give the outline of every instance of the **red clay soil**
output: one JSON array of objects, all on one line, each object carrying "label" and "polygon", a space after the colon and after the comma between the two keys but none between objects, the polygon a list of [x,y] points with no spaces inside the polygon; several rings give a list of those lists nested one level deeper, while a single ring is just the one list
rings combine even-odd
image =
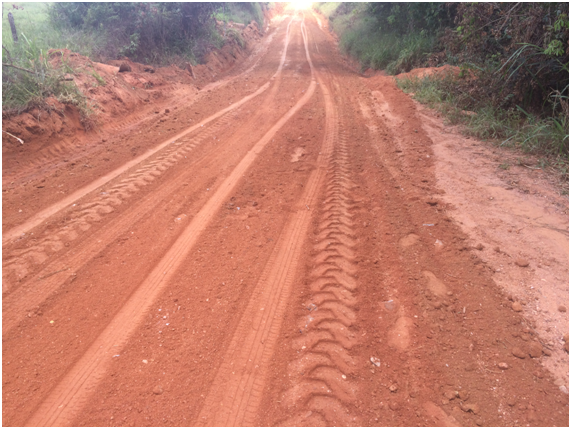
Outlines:
[{"label": "red clay soil", "polygon": [[[62,426],[332,426],[568,426],[568,313],[562,311],[568,300],[568,204],[542,174],[521,166],[508,171],[494,167],[502,155],[482,142],[467,139],[397,89],[392,77],[363,78],[346,66],[324,24],[309,12],[278,16],[251,53],[226,72],[217,69],[217,82],[196,81],[174,69],[146,71],[131,63],[131,72],[117,74],[106,66],[93,64],[108,85],[95,88],[109,103],[100,102],[102,122],[89,132],[79,131],[79,119],[64,115],[70,126],[54,129],[50,138],[28,131],[24,145],[3,139],[3,426]],[[22,135],[34,118],[22,117]]]}]

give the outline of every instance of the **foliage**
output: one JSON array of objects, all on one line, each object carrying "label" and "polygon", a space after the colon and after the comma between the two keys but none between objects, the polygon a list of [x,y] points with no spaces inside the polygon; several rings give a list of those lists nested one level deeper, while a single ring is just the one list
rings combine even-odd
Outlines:
[{"label": "foliage", "polygon": [[[53,68],[48,60],[48,49],[50,41],[59,38],[66,39],[49,27],[46,10],[39,4],[20,4],[12,4],[11,12],[14,16],[20,42],[14,44],[7,21],[3,27],[3,40],[2,63],[7,65],[2,67],[2,105],[3,113],[18,113],[30,107],[43,105],[45,98],[52,96],[62,102],[77,105],[85,119],[89,114],[89,109],[85,98],[81,94],[75,84],[64,80],[65,74],[74,71],[65,62],[61,68]],[[8,26],[8,33],[4,32]]]},{"label": "foliage", "polygon": [[468,62],[481,65],[494,70],[494,75],[484,83],[494,95],[493,105],[506,108],[519,106],[527,111],[543,115],[554,107],[549,101],[551,92],[558,91],[563,97],[568,97],[569,71],[569,25],[568,21],[569,7],[568,3],[462,3],[457,6],[455,28],[448,29],[443,39],[446,49],[461,62]]},{"label": "foliage", "polygon": [[397,85],[406,92],[414,94],[414,98],[442,112],[452,123],[465,125],[468,133],[476,137],[486,139],[494,139],[499,145],[517,147],[527,152],[542,153],[567,159],[569,152],[568,115],[559,118],[551,117],[541,119],[524,111],[520,108],[498,108],[483,100],[475,99],[458,90],[459,79],[451,74],[443,78],[432,76],[421,78],[407,78],[397,79]]},{"label": "foliage", "polygon": [[126,55],[137,61],[160,63],[175,55],[185,57],[191,61],[205,53],[197,50],[197,41],[211,38],[214,28],[212,16],[218,5],[214,3],[193,2],[148,3],[113,2],[99,3],[79,2],[77,3],[55,3],[50,8],[50,17],[53,24],[60,28],[69,28],[93,34],[102,33],[108,37],[104,50],[107,57],[116,58]]},{"label": "foliage", "polygon": [[[360,62],[362,68],[384,69],[391,74],[409,71],[414,67],[424,63],[429,53],[433,51],[437,39],[432,32],[421,27],[428,27],[428,23],[442,19],[439,15],[441,8],[431,12],[420,3],[320,3],[314,8],[329,17],[330,24],[334,31],[340,35],[340,47],[342,51],[357,58]],[[406,14],[410,14],[415,27],[414,31],[407,32],[402,23]]]},{"label": "foliage", "polygon": [[214,15],[217,20],[225,22],[230,22],[241,23],[246,25],[253,21],[257,22],[258,28],[263,29],[264,25],[263,4],[259,2],[225,2]]},{"label": "foliage", "polygon": [[388,33],[392,33],[400,35],[424,31],[430,33],[436,33],[439,29],[451,25],[455,12],[455,8],[454,4],[427,2],[408,2],[404,3],[386,2],[372,2],[367,4],[367,13],[371,16],[375,17],[379,23],[379,30]]},{"label": "foliage", "polygon": [[[322,3],[313,7],[329,18],[330,27],[340,36],[340,50],[359,59],[362,68],[383,69],[391,75],[409,71],[414,67],[442,65],[446,63],[460,66],[460,78],[451,77],[443,80],[426,79],[413,83],[409,80],[400,82],[401,87],[410,89],[423,101],[438,105],[452,121],[464,122],[477,137],[500,139],[504,145],[514,145],[529,151],[539,151],[568,158],[569,144],[569,3],[421,3],[371,2],[367,3]],[[478,115],[466,116],[464,111],[476,111]]]}]

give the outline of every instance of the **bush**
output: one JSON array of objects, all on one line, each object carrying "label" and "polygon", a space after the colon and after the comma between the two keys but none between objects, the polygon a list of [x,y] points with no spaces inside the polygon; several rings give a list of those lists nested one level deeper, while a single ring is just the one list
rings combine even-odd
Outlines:
[{"label": "bush", "polygon": [[506,109],[493,106],[487,100],[473,97],[463,89],[475,78],[463,79],[456,78],[451,74],[446,77],[430,76],[422,78],[409,78],[397,79],[397,85],[404,91],[408,93],[414,93],[414,98],[442,112],[452,123],[465,125],[467,133],[481,139],[495,139],[500,146],[520,147],[523,151],[561,157],[568,160],[569,155],[568,110],[557,117],[542,118],[528,113],[521,108],[512,108]]},{"label": "bush", "polygon": [[371,12],[372,4],[336,3],[326,3],[316,9],[326,11],[329,15],[333,30],[340,35],[340,47],[343,52],[358,59],[362,68],[385,69],[390,75],[409,71],[414,67],[422,65],[433,50],[436,43],[436,37],[426,30],[420,30],[402,34],[394,29],[384,25],[385,19],[381,19],[375,14]]},{"label": "bush", "polygon": [[124,3],[120,2],[96,3],[54,3],[49,10],[52,23],[60,29],[79,30],[87,34],[105,34],[106,38],[104,49],[105,56],[113,58],[128,56],[137,61],[157,63],[167,63],[172,56],[180,56],[194,62],[204,52],[198,52],[197,45],[198,40],[214,39],[214,22],[211,16],[219,6],[215,3],[185,2],[161,3]]},{"label": "bush", "polygon": [[[40,4],[30,4],[24,3],[23,6],[14,3],[11,12],[13,13],[19,41],[14,44],[6,16],[3,28],[2,73],[2,109],[4,114],[17,114],[31,107],[43,105],[45,98],[52,96],[63,102],[78,105],[84,117],[89,116],[89,110],[85,98],[80,93],[75,84],[64,80],[64,74],[74,71],[68,66],[57,68],[52,67],[48,60],[48,49],[58,40],[60,44],[73,41],[67,39],[67,35],[61,33],[49,25],[47,10]],[[77,39],[75,41],[77,48],[81,40]]]}]

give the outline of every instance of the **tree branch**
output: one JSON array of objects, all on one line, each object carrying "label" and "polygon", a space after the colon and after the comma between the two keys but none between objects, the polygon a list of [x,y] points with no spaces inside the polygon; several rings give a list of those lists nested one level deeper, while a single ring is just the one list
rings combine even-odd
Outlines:
[{"label": "tree branch", "polygon": [[16,69],[20,70],[33,74],[35,74],[35,72],[31,70],[27,69],[12,65],[13,64],[8,64],[2,63],[2,66],[12,67]]}]

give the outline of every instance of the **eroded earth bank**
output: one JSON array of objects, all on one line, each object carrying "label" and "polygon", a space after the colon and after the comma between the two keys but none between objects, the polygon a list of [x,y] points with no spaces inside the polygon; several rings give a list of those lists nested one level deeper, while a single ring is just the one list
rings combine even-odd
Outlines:
[{"label": "eroded earth bank", "polygon": [[29,143],[3,142],[3,425],[178,426],[278,425],[419,426],[423,425],[568,426],[568,341],[568,258],[568,203],[540,173],[523,167],[507,172],[497,168],[499,155],[486,144],[465,138],[397,89],[391,77],[364,78],[345,65],[324,22],[310,11],[277,17],[251,54],[207,85],[188,77],[163,87],[174,96],[148,96],[152,79],[169,79],[166,72],[131,76],[133,95],[143,98],[138,108],[119,110],[90,134],[67,132],[59,146],[47,138],[44,145],[27,151]]}]

